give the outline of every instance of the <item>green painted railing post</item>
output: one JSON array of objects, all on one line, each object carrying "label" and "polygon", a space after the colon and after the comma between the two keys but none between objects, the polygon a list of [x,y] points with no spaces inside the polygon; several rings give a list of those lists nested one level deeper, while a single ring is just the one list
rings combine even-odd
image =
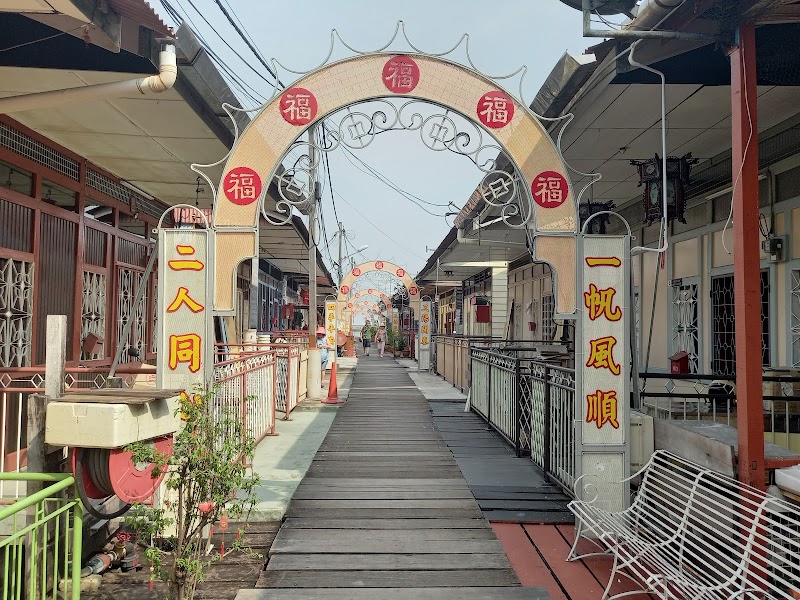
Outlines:
[{"label": "green painted railing post", "polygon": [[[71,600],[80,600],[80,591],[82,558],[83,507],[80,502],[76,501],[74,505],[73,522],[72,557],[72,579]],[[75,495],[77,498],[77,489]]]}]

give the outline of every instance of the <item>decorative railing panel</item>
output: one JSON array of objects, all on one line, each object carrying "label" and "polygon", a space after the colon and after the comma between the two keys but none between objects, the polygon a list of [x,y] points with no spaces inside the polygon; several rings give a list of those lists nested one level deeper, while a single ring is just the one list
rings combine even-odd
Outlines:
[{"label": "decorative railing panel", "polygon": [[527,350],[510,348],[498,349],[471,348],[471,369],[472,375],[470,403],[473,410],[483,418],[513,446],[518,456],[530,454],[532,460],[554,479],[570,491],[574,480],[574,370],[526,358]]},{"label": "decorative railing panel", "polygon": [[211,413],[221,415],[227,411],[235,411],[241,414],[243,428],[247,435],[259,441],[264,437],[275,432],[275,405],[277,374],[277,354],[272,350],[245,354],[238,358],[217,363],[214,369],[214,379],[215,389],[210,405]]}]

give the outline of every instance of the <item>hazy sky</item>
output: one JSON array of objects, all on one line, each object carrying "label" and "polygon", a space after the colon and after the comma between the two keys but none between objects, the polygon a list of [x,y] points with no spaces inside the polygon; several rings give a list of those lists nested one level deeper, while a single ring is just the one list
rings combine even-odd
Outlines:
[{"label": "hazy sky", "polygon": [[[487,74],[508,74],[525,64],[529,70],[524,83],[525,100],[529,105],[549,72],[565,50],[578,55],[594,41],[581,38],[581,14],[556,0],[406,0],[391,2],[380,0],[222,0],[235,11],[262,54],[296,70],[307,70],[319,64],[329,51],[331,30],[336,28],[347,43],[360,50],[371,50],[386,43],[400,20],[404,20],[409,37],[417,47],[430,52],[441,52],[453,46],[462,34],[470,34],[470,55],[477,66]],[[367,175],[353,157],[338,149],[329,155],[336,208],[354,247],[370,246],[357,261],[379,258],[405,266],[409,272],[416,273],[450,228],[444,217],[429,215],[372,176]],[[358,157],[406,191],[436,205],[453,201],[461,208],[482,175],[466,158],[446,152],[433,152],[424,146],[417,132],[390,132],[377,137],[369,147],[356,153]],[[190,19],[196,29],[239,77],[268,98],[272,89],[230,51],[198,14],[189,0],[172,0],[172,4]],[[212,0],[191,0],[218,32],[249,62],[252,55]],[[337,229],[332,203],[326,181],[323,212],[329,238]],[[278,73],[285,85],[298,76],[285,72]],[[502,84],[514,93],[519,87],[518,81]],[[431,211],[441,215],[447,209],[427,205]],[[261,73],[264,69],[254,58],[250,64]],[[334,261],[338,250],[335,240],[330,247]],[[461,62],[463,53],[451,57]],[[245,107],[253,104],[242,97]]]}]

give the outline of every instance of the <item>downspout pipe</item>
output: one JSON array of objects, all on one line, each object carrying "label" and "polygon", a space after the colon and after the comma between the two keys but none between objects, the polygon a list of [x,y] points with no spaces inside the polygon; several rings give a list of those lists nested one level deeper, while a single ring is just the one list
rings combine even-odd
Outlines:
[{"label": "downspout pipe", "polygon": [[162,93],[172,88],[177,78],[177,65],[175,49],[174,45],[168,44],[159,54],[159,74],[125,81],[54,90],[45,92],[26,94],[0,99],[0,113],[10,113],[50,107],[68,103],[140,94],[145,95]]}]

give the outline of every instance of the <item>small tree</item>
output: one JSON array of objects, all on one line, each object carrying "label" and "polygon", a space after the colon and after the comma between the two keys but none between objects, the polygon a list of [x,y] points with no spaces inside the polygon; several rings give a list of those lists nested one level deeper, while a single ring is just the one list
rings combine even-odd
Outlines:
[{"label": "small tree", "polygon": [[[170,600],[190,600],[194,595],[198,583],[203,581],[207,569],[220,555],[207,556],[203,535],[204,529],[222,518],[241,519],[257,502],[253,492],[260,479],[244,465],[251,463],[255,448],[255,440],[243,428],[240,409],[234,407],[209,409],[215,397],[215,391],[203,391],[192,396],[182,393],[179,410],[184,425],[175,435],[172,455],[156,452],[152,445],[140,443],[129,446],[134,462],[154,463],[153,477],[165,474],[163,484],[168,499],[162,509],[135,504],[126,518],[126,524],[138,534],[139,542],[146,546],[145,554],[152,567],[152,578],[166,582]],[[245,551],[237,535],[231,549]],[[171,554],[172,561],[164,560]]]}]

